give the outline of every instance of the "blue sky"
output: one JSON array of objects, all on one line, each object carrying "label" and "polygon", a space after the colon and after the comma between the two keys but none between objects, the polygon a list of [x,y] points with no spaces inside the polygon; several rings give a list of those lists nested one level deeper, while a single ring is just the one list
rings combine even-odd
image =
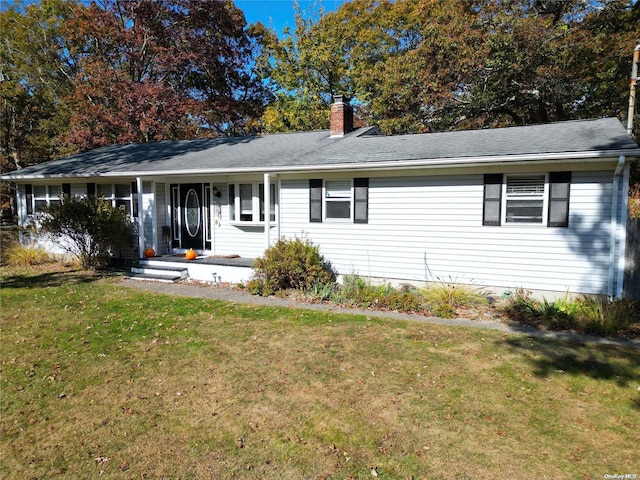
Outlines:
[{"label": "blue sky", "polygon": [[[293,30],[294,24],[294,0],[234,0],[235,5],[242,10],[248,23],[255,23],[260,21],[266,26],[275,29],[280,37],[284,28],[288,26]],[[325,12],[334,11],[346,0],[297,0],[301,10],[306,17],[308,13],[317,13],[321,6]]]}]

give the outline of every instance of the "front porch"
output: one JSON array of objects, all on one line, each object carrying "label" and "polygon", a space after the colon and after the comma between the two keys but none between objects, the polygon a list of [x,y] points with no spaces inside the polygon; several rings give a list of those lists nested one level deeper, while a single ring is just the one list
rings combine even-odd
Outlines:
[{"label": "front porch", "polygon": [[174,282],[187,278],[216,284],[221,283],[245,283],[250,279],[253,272],[252,267],[255,259],[251,258],[231,256],[210,256],[202,255],[193,260],[187,260],[184,254],[168,254],[163,256],[159,256],[138,260],[138,263],[131,268],[131,273],[126,277],[139,280]]}]

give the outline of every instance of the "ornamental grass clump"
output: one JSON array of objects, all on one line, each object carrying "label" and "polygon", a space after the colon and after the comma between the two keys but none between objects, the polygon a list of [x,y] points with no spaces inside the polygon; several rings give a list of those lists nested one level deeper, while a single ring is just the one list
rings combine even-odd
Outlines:
[{"label": "ornamental grass clump", "polygon": [[277,241],[273,246],[266,250],[263,257],[256,259],[253,267],[254,271],[253,279],[247,284],[247,288],[250,293],[266,296],[285,290],[294,289],[303,291],[318,287],[316,285],[329,285],[335,282],[336,274],[331,265],[319,252],[319,247],[312,244],[309,240],[297,238],[290,240],[283,238]]},{"label": "ornamental grass clump", "polygon": [[43,247],[32,243],[27,245],[22,245],[17,241],[10,243],[6,249],[3,249],[2,256],[2,264],[17,267],[30,267],[52,262],[53,260]]},{"label": "ornamental grass clump", "polygon": [[388,283],[383,283],[378,285],[374,285],[370,283],[364,278],[355,274],[343,275],[342,283],[334,292],[332,300],[336,303],[350,307],[369,308],[407,312],[419,312],[423,311],[423,299],[417,292],[406,289],[397,289]]},{"label": "ornamental grass clump", "polygon": [[520,323],[552,330],[565,330],[601,336],[613,336],[638,337],[640,333],[640,307],[637,302],[625,300],[609,300],[603,297],[594,298],[589,297],[570,299],[568,294],[558,300],[552,301],[545,299],[539,301],[532,298],[529,293],[516,295],[510,299],[504,309],[508,317]]},{"label": "ornamental grass clump", "polygon": [[424,288],[421,292],[425,299],[428,307],[432,314],[442,317],[455,317],[458,309],[467,308],[488,305],[488,298],[480,292],[476,288],[468,285],[445,281],[431,284]]}]

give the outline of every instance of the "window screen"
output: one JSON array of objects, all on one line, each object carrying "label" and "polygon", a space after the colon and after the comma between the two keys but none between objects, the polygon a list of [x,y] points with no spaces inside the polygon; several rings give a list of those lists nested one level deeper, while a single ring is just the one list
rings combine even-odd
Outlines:
[{"label": "window screen", "polygon": [[545,185],[545,174],[541,175],[525,176],[507,176],[506,189],[505,223],[543,223],[543,216]]}]

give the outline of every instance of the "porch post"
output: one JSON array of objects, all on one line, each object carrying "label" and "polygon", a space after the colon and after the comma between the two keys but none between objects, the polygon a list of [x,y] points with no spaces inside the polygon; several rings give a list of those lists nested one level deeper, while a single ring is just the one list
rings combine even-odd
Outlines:
[{"label": "porch post", "polygon": [[264,207],[264,214],[265,222],[264,220],[265,238],[265,250],[270,247],[270,177],[269,173],[264,173],[264,187],[263,191],[264,197],[263,201]]},{"label": "porch post", "polygon": [[143,203],[143,190],[142,181],[141,177],[136,177],[137,192],[138,216],[138,240],[139,258],[144,258],[145,241],[144,234],[144,226]]}]

